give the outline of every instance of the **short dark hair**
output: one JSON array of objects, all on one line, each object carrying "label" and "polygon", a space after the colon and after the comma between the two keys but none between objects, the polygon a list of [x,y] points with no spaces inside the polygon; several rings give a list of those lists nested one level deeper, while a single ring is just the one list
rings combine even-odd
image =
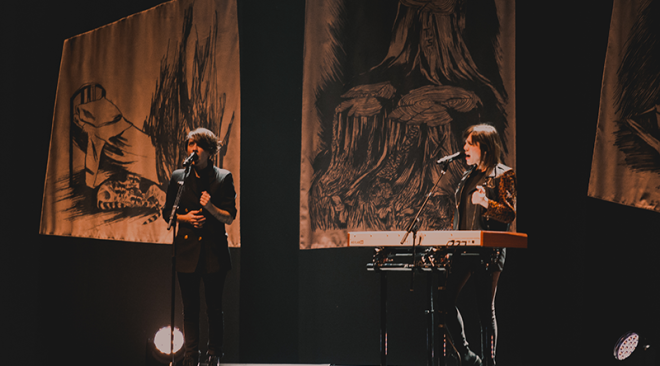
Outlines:
[{"label": "short dark hair", "polygon": [[213,156],[218,152],[221,146],[221,142],[219,140],[213,132],[205,128],[198,128],[189,132],[186,138],[186,143],[192,139],[196,144]]},{"label": "short dark hair", "polygon": [[463,139],[466,140],[469,135],[472,134],[472,140],[473,144],[478,143],[481,150],[481,162],[487,170],[494,168],[497,164],[501,162],[500,158],[502,151],[502,145],[500,137],[495,127],[487,123],[483,123],[468,127],[463,134]]}]

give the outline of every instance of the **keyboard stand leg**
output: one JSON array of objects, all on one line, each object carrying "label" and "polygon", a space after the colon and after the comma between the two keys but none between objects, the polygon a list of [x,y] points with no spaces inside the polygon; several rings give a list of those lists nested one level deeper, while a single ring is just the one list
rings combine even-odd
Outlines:
[{"label": "keyboard stand leg", "polygon": [[437,331],[436,335],[437,337],[435,347],[436,345],[437,365],[440,366],[445,366],[446,362],[446,344],[447,340],[446,321],[446,282],[447,272],[446,268],[441,268],[437,276],[437,289],[432,296],[437,296],[437,300],[440,305],[437,311],[438,315],[436,321],[435,328]]},{"label": "keyboard stand leg", "polygon": [[387,272],[381,270],[380,274],[381,280],[380,287],[381,285],[380,292],[380,349],[381,359],[380,366],[387,366]]},{"label": "keyboard stand leg", "polygon": [[436,345],[436,338],[437,334],[436,329],[436,320],[435,297],[434,274],[436,274],[432,271],[428,273],[427,284],[427,290],[429,294],[429,309],[427,312],[429,319],[427,334],[427,358],[428,356],[427,365],[430,366],[435,366],[436,350],[435,343]]},{"label": "keyboard stand leg", "polygon": [[445,354],[444,311],[442,299],[443,294],[445,273],[444,270],[430,272],[428,278],[427,290],[429,295],[430,308],[427,313],[429,317],[427,336],[427,357],[428,355],[427,365],[432,366],[445,366]]}]

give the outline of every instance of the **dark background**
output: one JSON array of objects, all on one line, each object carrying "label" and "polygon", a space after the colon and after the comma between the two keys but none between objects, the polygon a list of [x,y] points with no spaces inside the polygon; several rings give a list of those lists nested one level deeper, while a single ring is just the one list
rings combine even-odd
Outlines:
[{"label": "dark background", "polygon": [[[541,2],[517,1],[516,69],[518,209],[518,230],[529,234],[529,249],[510,251],[498,294],[498,318],[500,325],[499,362],[503,365],[613,365],[612,346],[626,330],[658,331],[657,303],[660,214],[588,198],[587,193],[612,1],[575,1]],[[147,0],[87,1],[43,1],[2,3],[2,108],[4,173],[2,208],[2,294],[5,353],[13,365],[59,362],[63,364],[143,365],[147,338],[169,321],[170,246],[70,238],[38,235],[40,211],[63,40],[161,3]],[[378,364],[378,277],[364,269],[372,250],[352,248],[299,251],[299,181],[304,1],[239,0],[242,106],[241,216],[242,249],[233,251],[235,267],[226,286],[226,362],[261,363],[295,363]],[[415,291],[411,292],[409,274],[390,278],[390,364],[425,364],[425,277],[415,278]],[[470,290],[465,290],[467,332],[474,333],[474,318],[469,306]]]}]

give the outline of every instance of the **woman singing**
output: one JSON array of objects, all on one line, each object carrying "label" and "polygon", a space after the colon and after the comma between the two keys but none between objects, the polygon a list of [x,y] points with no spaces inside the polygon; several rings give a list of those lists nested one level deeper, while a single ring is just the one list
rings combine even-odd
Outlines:
[{"label": "woman singing", "polygon": [[[170,217],[179,188],[179,182],[183,182],[183,189],[176,213],[179,230],[175,239],[176,253],[175,257],[177,274],[183,304],[184,352],[183,366],[198,366],[200,362],[200,302],[203,297],[206,303],[208,326],[208,340],[206,356],[203,363],[212,366],[218,366],[222,355],[224,323],[222,306],[224,285],[227,274],[231,267],[231,262],[225,225],[230,225],[237,215],[236,194],[231,172],[214,166],[213,158],[220,148],[220,144],[215,134],[208,129],[198,128],[189,133],[185,141],[188,155],[195,154],[198,158],[191,163],[192,170],[181,169],[175,170],[172,174],[167,193],[167,199],[163,211],[163,219]],[[204,296],[200,294],[201,282],[204,282]]]},{"label": "woman singing", "polygon": [[[502,147],[500,138],[495,128],[487,124],[480,124],[469,127],[464,133],[465,142],[464,147],[468,168],[459,183],[455,194],[456,206],[453,223],[453,230],[484,230],[507,231],[516,216],[516,178],[512,169],[500,162]],[[465,334],[462,317],[456,305],[458,297],[463,287],[470,277],[474,278],[477,291],[477,306],[481,325],[482,339],[482,356],[485,365],[495,365],[495,353],[497,341],[497,325],[495,311],[495,298],[499,276],[504,266],[506,253],[504,248],[476,248],[457,250],[452,257],[451,270],[447,281],[448,301],[447,327],[464,366],[482,364],[481,358],[469,349]]]}]

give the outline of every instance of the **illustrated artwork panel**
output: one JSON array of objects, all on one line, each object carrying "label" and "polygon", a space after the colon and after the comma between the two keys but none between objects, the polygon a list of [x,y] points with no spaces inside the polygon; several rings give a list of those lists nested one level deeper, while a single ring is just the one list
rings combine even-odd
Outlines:
[{"label": "illustrated artwork panel", "polygon": [[[198,127],[208,128],[221,138],[222,148],[214,163],[232,172],[239,198],[240,180],[240,107],[238,30],[235,0],[181,0],[169,2],[83,34],[65,40],[56,97],[40,230],[41,234],[153,243],[172,243],[173,236],[161,212],[172,171],[181,167],[186,155],[184,140],[189,131]],[[240,246],[240,223],[236,221],[227,228],[230,246]]]},{"label": "illustrated artwork panel", "polygon": [[462,132],[470,125],[487,122],[495,126],[503,138],[504,150],[503,162],[515,169],[515,2],[511,0],[395,1],[345,0],[308,0],[306,10],[301,157],[300,243],[302,249],[346,246],[348,231],[404,231],[421,208],[426,196],[430,195],[418,225],[419,230],[445,230],[450,228],[454,204],[454,190],[466,167],[464,160],[451,163],[443,174],[437,159],[463,150]]},{"label": "illustrated artwork panel", "polygon": [[660,212],[660,21],[660,0],[614,0],[601,94],[601,99],[588,194],[592,197],[629,206]]}]

